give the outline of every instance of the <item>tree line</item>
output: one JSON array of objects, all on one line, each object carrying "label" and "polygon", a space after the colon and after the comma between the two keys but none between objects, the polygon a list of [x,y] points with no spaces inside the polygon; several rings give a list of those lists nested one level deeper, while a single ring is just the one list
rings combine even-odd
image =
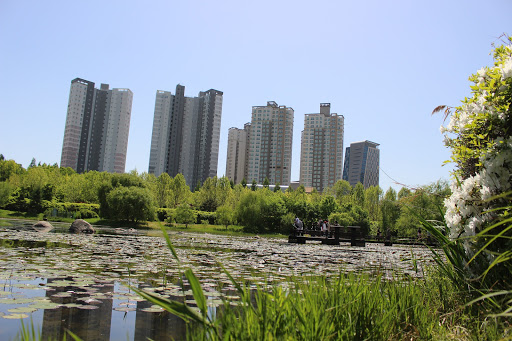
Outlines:
[{"label": "tree line", "polygon": [[403,187],[397,192],[391,187],[385,192],[378,186],[366,188],[360,183],[353,187],[346,181],[340,180],[333,186],[320,193],[314,190],[308,194],[302,185],[295,190],[289,188],[283,192],[277,185],[272,192],[266,182],[259,190],[254,183],[248,185],[246,181],[236,185],[226,177],[215,177],[206,179],[203,184],[198,184],[192,192],[180,173],[173,178],[164,173],[157,177],[151,174],[133,172],[120,174],[92,171],[80,174],[71,169],[32,161],[27,170],[13,160],[6,160],[0,153],[0,208],[34,214],[42,213],[49,217],[53,215],[66,214],[82,218],[100,218],[112,220],[145,221],[157,219],[186,224],[206,222],[221,225],[241,225],[246,232],[261,233],[289,233],[295,217],[299,217],[307,227],[314,225],[321,218],[361,227],[364,234],[375,234],[379,230],[383,233],[389,232],[395,235],[414,237],[419,226],[419,218],[442,221],[444,213],[443,200],[451,194],[448,184],[442,180],[414,189]]}]

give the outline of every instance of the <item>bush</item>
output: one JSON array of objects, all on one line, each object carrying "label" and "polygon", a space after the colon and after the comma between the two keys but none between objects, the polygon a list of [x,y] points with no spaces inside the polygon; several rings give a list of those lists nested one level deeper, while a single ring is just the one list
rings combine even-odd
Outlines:
[{"label": "bush", "polygon": [[170,217],[171,218],[173,217],[175,210],[176,209],[170,208],[158,208],[156,209],[157,219],[160,221],[168,221]]},{"label": "bush", "polygon": [[207,224],[211,224],[211,225],[215,224],[216,216],[216,212],[199,211],[195,211],[195,212],[197,215],[197,219],[196,223],[203,223],[203,221],[207,221]]},{"label": "bush", "polygon": [[47,217],[60,217],[80,219],[99,218],[99,204],[78,203],[58,202],[48,201],[42,200],[42,206],[44,209],[43,215]]},{"label": "bush", "polygon": [[146,188],[131,186],[133,187],[126,187],[120,186],[109,192],[106,198],[108,205],[110,214],[107,218],[118,220],[142,221],[147,220],[154,220],[155,216],[155,209],[150,191]]}]

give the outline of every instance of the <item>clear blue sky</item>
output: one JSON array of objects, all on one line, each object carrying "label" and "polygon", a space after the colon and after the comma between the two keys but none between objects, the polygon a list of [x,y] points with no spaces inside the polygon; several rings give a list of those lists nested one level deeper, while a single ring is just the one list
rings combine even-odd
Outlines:
[{"label": "clear blue sky", "polygon": [[332,111],[345,116],[345,147],[354,141],[369,140],[380,143],[381,188],[398,187],[386,174],[398,182],[411,186],[428,184],[441,178],[449,180],[450,166],[442,167],[442,162],[449,158],[449,151],[444,147],[439,129],[443,116],[431,116],[432,109],[441,104],[458,105],[463,98],[470,95],[468,76],[484,66],[492,64],[491,45],[503,33],[512,34],[512,0],[348,1],[221,1],[79,1],[0,0],[0,153],[26,167],[34,156],[38,162],[59,163],[71,80],[78,77],[99,83],[108,83],[113,88],[130,88],[134,94],[126,171],[147,172],[156,90],[174,91],[178,83],[186,86],[186,96],[195,96],[201,91],[213,88],[224,92],[218,175],[224,175],[229,127],[241,127],[250,120],[251,107],[272,100],[295,109],[292,180],[299,180],[300,152],[300,135],[305,114],[319,112],[319,103],[330,102]]}]

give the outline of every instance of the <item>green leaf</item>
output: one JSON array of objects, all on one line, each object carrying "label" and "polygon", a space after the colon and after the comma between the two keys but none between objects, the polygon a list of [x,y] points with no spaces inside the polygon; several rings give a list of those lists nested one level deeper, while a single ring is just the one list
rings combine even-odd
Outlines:
[{"label": "green leaf", "polygon": [[173,301],[163,298],[158,295],[152,293],[148,293],[138,289],[139,288],[129,287],[140,296],[152,303],[153,303],[161,307],[167,311],[181,318],[186,322],[188,322],[192,320],[204,324],[209,324],[203,318],[202,316],[185,304],[181,303],[182,302]]},{"label": "green leaf", "polygon": [[180,263],[179,257],[178,256],[172,244],[169,236],[166,229],[165,228],[161,223],[162,222],[158,222],[158,223],[165,238],[167,245],[171,252],[174,258],[177,260],[178,264]]},{"label": "green leaf", "polygon": [[207,315],[207,304],[206,299],[204,295],[204,293],[198,280],[191,269],[187,269],[185,272],[185,275],[189,282],[190,283],[194,298],[195,301],[203,315],[204,319]]}]

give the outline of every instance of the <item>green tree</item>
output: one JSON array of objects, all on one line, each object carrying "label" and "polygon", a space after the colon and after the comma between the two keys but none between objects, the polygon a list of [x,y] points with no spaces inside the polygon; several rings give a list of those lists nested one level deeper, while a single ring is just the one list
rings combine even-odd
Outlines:
[{"label": "green tree", "polygon": [[216,213],[216,221],[218,224],[225,225],[227,231],[229,225],[233,224],[234,218],[234,212],[232,208],[228,206],[221,206],[217,208]]},{"label": "green tree", "polygon": [[5,207],[8,203],[12,193],[14,189],[12,185],[7,182],[0,182],[0,207]]},{"label": "green tree", "polygon": [[356,205],[351,208],[350,215],[353,221],[354,226],[359,226],[362,236],[366,237],[368,234],[370,230],[370,222],[368,216],[368,212],[364,209],[361,207]]},{"label": "green tree", "polygon": [[339,206],[336,201],[334,197],[330,195],[327,195],[322,198],[320,202],[319,207],[320,218],[324,219],[328,219],[328,217],[332,214],[330,213],[336,212],[339,208]]},{"label": "green tree", "polygon": [[290,218],[284,204],[282,197],[275,195],[267,189],[258,191],[251,191],[243,193],[236,208],[236,220],[243,226],[246,232],[259,233],[287,233],[293,218]]},{"label": "green tree", "polygon": [[400,215],[400,208],[396,200],[397,196],[396,192],[391,186],[386,192],[383,199],[381,206],[382,218],[382,224],[384,231],[388,231],[396,232],[396,222]]},{"label": "green tree", "polygon": [[346,203],[350,201],[350,196],[352,188],[347,180],[338,180],[334,185],[334,186],[329,189],[329,193],[330,193],[335,196],[337,200],[340,205]]},{"label": "green tree", "polygon": [[110,208],[111,213],[109,218],[117,220],[127,220],[135,222],[147,220],[154,220],[155,216],[154,204],[152,198],[151,192],[146,188],[133,186],[129,187],[119,186],[109,192],[106,199]]},{"label": "green tree", "polygon": [[185,224],[185,227],[188,228],[188,225],[191,224],[195,223],[197,220],[197,212],[194,211],[187,203],[183,203],[178,206],[175,211],[175,219],[177,223],[181,224]]},{"label": "green tree", "polygon": [[179,172],[172,180],[170,187],[170,196],[171,200],[170,203],[171,207],[176,207],[182,203],[186,203],[191,195],[190,189],[187,185],[184,176]]},{"label": "green tree", "polygon": [[28,168],[32,168],[37,166],[36,161],[35,157],[34,159],[33,157],[30,164],[29,164]]},{"label": "green tree", "polygon": [[5,181],[9,179],[11,175],[16,174],[20,175],[24,173],[24,171],[23,167],[19,164],[18,164],[13,160],[0,160],[0,182]]},{"label": "green tree", "polygon": [[262,185],[264,189],[265,188],[269,188],[270,183],[268,177],[265,177],[265,178]]},{"label": "green tree", "polygon": [[156,202],[158,207],[173,207],[175,198],[173,195],[172,188],[173,179],[169,175],[169,174],[165,172],[158,176],[157,180],[156,189]]},{"label": "green tree", "polygon": [[100,207],[100,216],[104,218],[110,218],[115,219],[117,213],[114,208],[110,207],[109,203],[107,199],[108,194],[113,190],[119,187],[141,187],[145,188],[144,184],[141,179],[137,176],[133,174],[120,174],[114,173],[112,174],[104,172],[105,178],[102,182],[98,188],[98,196]]},{"label": "green tree", "polygon": [[363,207],[365,206],[365,192],[364,187],[359,181],[353,188],[351,194],[352,198],[352,202],[356,205]]},{"label": "green tree", "polygon": [[381,222],[380,201],[382,194],[382,189],[378,186],[370,186],[365,190],[364,194],[365,200],[365,204],[364,208],[368,211],[370,221],[377,222]]},{"label": "green tree", "polygon": [[411,190],[405,187],[402,187],[398,193],[397,197],[398,197],[399,200],[403,198],[405,198],[411,196]]},{"label": "green tree", "polygon": [[340,226],[346,227],[351,226],[355,223],[352,217],[349,213],[343,212],[334,212],[329,216],[329,220],[332,224],[336,223]]}]

